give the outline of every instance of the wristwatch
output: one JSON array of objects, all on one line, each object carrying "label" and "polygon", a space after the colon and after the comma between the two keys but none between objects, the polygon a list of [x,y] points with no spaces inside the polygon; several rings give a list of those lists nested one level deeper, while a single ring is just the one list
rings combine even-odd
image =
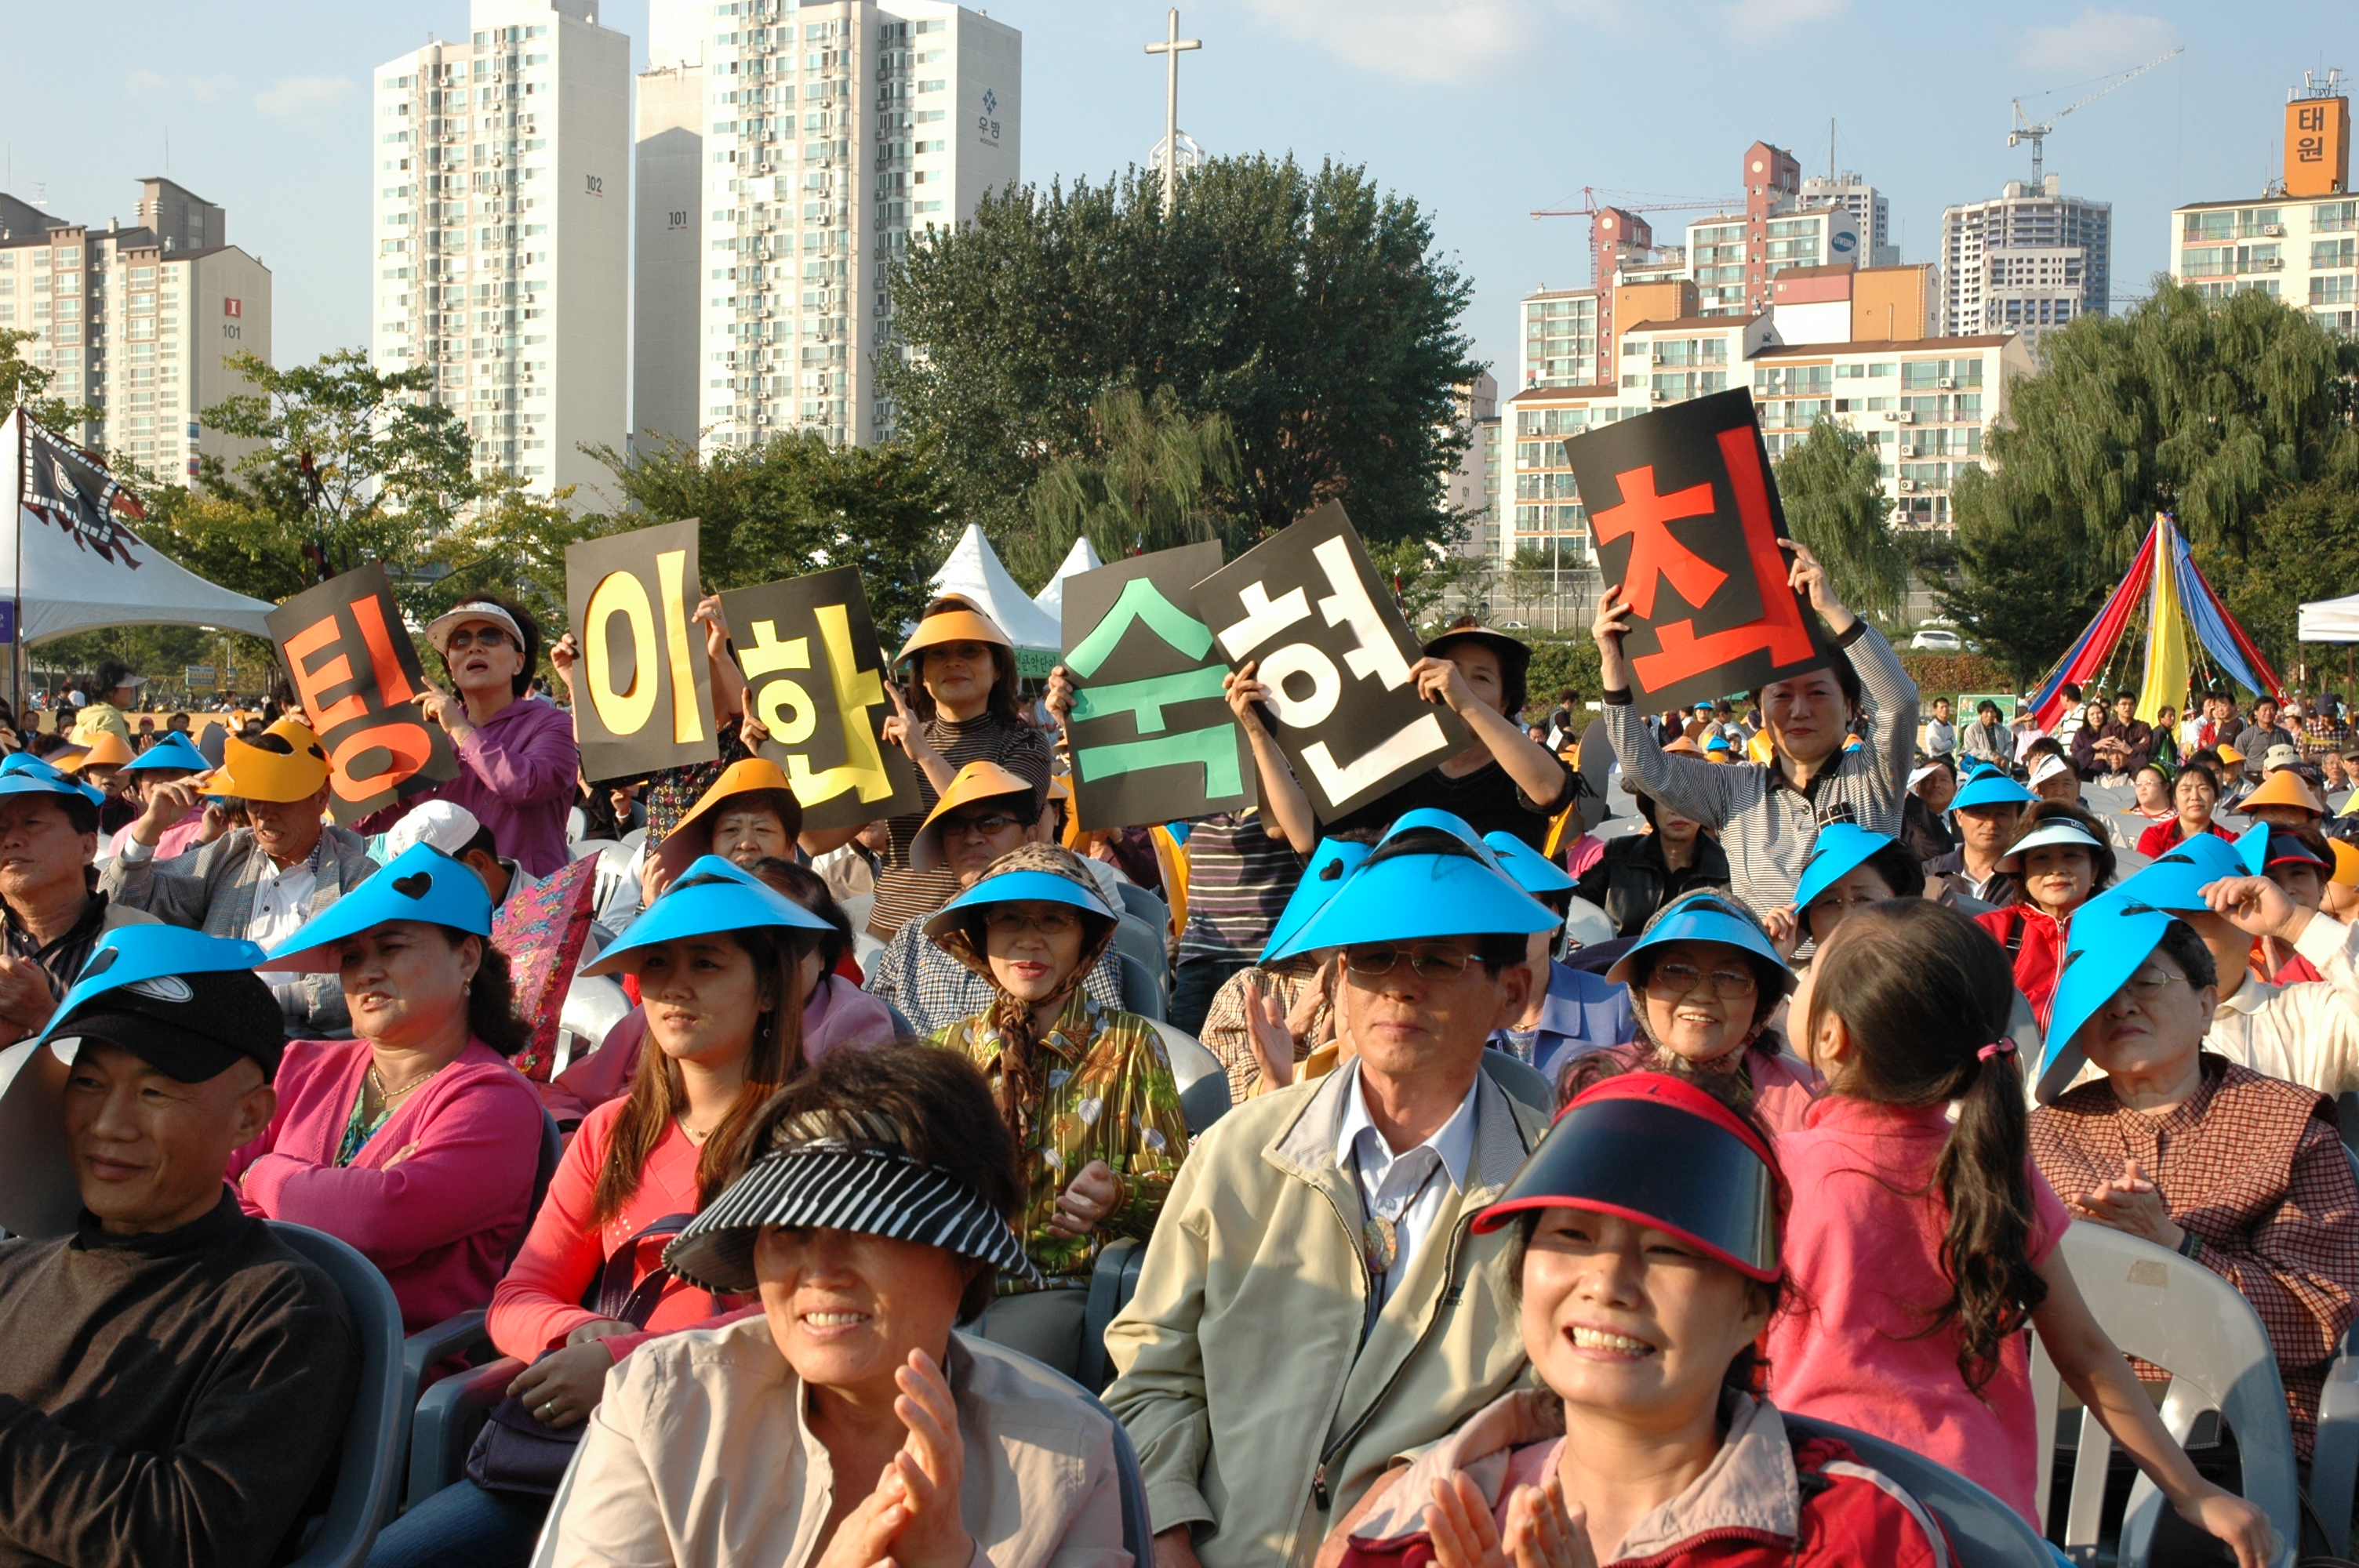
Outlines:
[{"label": "wristwatch", "polygon": [[2202,1245],[2202,1239],[2192,1230],[2182,1227],[2182,1239],[2176,1249],[2180,1255],[2192,1260],[2197,1258]]}]

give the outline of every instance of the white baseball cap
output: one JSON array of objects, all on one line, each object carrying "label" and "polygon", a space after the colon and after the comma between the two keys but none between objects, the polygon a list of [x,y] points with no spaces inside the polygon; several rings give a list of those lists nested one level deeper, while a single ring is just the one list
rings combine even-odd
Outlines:
[{"label": "white baseball cap", "polygon": [[432,621],[427,627],[427,639],[433,649],[448,657],[447,643],[451,633],[465,622],[488,621],[504,628],[521,650],[525,642],[523,630],[510,612],[497,604],[479,600],[471,600],[462,602]]},{"label": "white baseball cap", "polygon": [[421,803],[398,820],[386,835],[386,853],[389,860],[423,842],[455,858],[481,833],[481,823],[469,809],[450,801],[438,799]]},{"label": "white baseball cap", "polygon": [[2044,756],[2030,769],[2029,784],[2035,789],[2048,779],[2071,772],[2071,765],[2059,757],[2051,754]]}]

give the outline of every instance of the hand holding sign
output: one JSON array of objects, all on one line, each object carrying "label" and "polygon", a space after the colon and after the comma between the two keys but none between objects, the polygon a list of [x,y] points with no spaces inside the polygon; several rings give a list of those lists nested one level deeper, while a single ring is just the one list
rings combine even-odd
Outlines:
[{"label": "hand holding sign", "polygon": [[578,654],[559,666],[575,691],[574,717],[584,776],[592,780],[641,776],[676,766],[713,760],[719,753],[708,663],[695,644],[698,524],[690,519],[569,546],[566,553],[568,608]]},{"label": "hand holding sign", "polygon": [[1832,656],[1821,626],[1803,611],[1802,593],[1831,622],[1848,626],[1850,616],[1827,590],[1822,571],[1789,541],[1747,391],[1739,389],[1605,427],[1565,444],[1590,516],[1608,588],[1593,626],[1609,688],[1626,684],[1647,707],[1674,707],[1764,685],[1827,664]]},{"label": "hand holding sign", "polygon": [[414,705],[429,687],[381,565],[371,564],[289,599],[266,619],[285,669],[331,764],[331,806],[337,822],[350,824],[402,797],[459,775],[450,737]]}]

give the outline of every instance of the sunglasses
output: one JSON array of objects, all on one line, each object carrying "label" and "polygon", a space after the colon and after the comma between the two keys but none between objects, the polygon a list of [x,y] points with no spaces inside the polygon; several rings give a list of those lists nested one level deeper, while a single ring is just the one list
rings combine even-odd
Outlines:
[{"label": "sunglasses", "polygon": [[1404,950],[1391,944],[1379,944],[1348,949],[1343,962],[1351,973],[1366,977],[1381,977],[1391,973],[1405,956],[1413,974],[1426,979],[1447,979],[1462,974],[1476,955],[1456,946],[1420,945]]},{"label": "sunglasses", "polygon": [[510,634],[501,628],[494,626],[473,631],[463,629],[451,633],[445,642],[450,652],[458,653],[475,647],[490,650],[516,644]]}]

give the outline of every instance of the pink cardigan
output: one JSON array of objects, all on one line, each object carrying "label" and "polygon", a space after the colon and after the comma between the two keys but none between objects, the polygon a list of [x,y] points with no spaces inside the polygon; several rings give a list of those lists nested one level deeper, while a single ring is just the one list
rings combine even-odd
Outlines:
[{"label": "pink cardigan", "polygon": [[[406,1330],[415,1332],[466,1310],[486,1306],[527,1219],[541,1138],[541,1106],[531,1084],[482,1041],[472,1039],[462,1054],[402,1103],[346,1168],[332,1163],[372,1054],[366,1041],[290,1041],[275,1078],[278,1108],[265,1136],[234,1153],[227,1171],[248,1214],[305,1225],[340,1237],[377,1264],[400,1303]],[[383,1162],[412,1142],[419,1147],[387,1171]]]}]

